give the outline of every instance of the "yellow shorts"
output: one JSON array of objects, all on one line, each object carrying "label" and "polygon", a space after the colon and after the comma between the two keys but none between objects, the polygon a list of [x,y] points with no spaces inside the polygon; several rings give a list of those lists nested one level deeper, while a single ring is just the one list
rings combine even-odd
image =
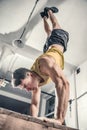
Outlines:
[{"label": "yellow shorts", "polygon": [[31,70],[38,74],[43,80],[44,81],[40,83],[39,86],[45,85],[46,84],[50,82],[51,80],[49,76],[45,75],[43,75],[40,71],[39,64],[39,60],[41,57],[48,56],[52,56],[54,59],[56,63],[59,67],[61,67],[62,70],[64,67],[64,57],[62,52],[60,51],[55,47],[51,47],[48,51],[45,51],[47,52],[38,57],[34,63],[31,68]]},{"label": "yellow shorts", "polygon": [[62,52],[55,47],[50,47],[52,48],[47,51],[46,50],[46,54],[45,52],[41,57],[48,56],[46,55],[51,56],[54,58],[54,59],[56,63],[56,65],[57,63],[60,68],[61,66],[61,69],[64,69],[64,57]]}]

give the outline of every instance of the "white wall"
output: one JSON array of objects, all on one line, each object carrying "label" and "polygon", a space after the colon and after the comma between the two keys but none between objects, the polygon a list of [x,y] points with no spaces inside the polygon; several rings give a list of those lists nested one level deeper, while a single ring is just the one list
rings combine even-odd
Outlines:
[{"label": "white wall", "polygon": [[[87,61],[84,63],[77,67],[80,68],[80,73],[77,74],[75,70],[75,74],[73,71],[73,74],[69,77],[70,85],[70,99],[72,99],[71,109],[71,113],[70,110],[69,106],[68,105],[68,110],[66,116],[66,122],[68,126],[75,128],[79,128],[81,130],[87,130],[87,118],[86,120],[87,116]],[[74,100],[72,100],[76,98],[74,97],[77,96],[77,98],[79,97],[79,99],[77,99],[77,102]],[[76,93],[75,90],[75,86],[76,88]],[[77,108],[76,106],[77,104]]]},{"label": "white wall", "polygon": [[[87,118],[86,120],[87,116],[87,60],[86,62],[79,66],[80,70],[80,73],[76,76],[77,82],[77,96],[79,97],[80,96],[82,97],[80,98],[79,98],[77,104],[78,102],[78,114],[79,124],[79,128],[82,130],[87,130]],[[85,96],[81,96],[83,93],[84,95]]]},{"label": "white wall", "polygon": [[[70,93],[69,100],[72,100],[72,104],[71,102],[71,105],[70,104],[69,102],[68,105],[68,109],[66,115],[65,122],[66,120],[66,125],[70,127],[77,128],[77,124],[76,115],[76,101],[75,100],[73,102],[73,98],[74,100],[75,99],[75,87],[74,74],[74,72],[72,75],[68,77],[68,78],[70,85]],[[71,109],[70,111],[70,106],[71,106],[71,108]]]}]

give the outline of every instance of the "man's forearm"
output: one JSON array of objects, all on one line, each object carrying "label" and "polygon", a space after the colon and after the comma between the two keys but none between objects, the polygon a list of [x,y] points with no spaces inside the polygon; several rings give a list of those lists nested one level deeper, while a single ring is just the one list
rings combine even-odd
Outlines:
[{"label": "man's forearm", "polygon": [[31,116],[37,117],[38,115],[39,110],[40,98],[41,89],[38,87],[38,89],[34,90],[32,93],[31,105],[31,109],[30,110]]},{"label": "man's forearm", "polygon": [[39,110],[38,106],[37,106],[33,104],[31,104],[30,112],[31,116],[37,117],[38,116],[38,112]]}]

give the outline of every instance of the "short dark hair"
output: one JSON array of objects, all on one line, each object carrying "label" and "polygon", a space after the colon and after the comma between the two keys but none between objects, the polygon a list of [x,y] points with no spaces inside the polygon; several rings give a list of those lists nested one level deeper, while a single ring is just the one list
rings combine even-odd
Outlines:
[{"label": "short dark hair", "polygon": [[25,68],[20,68],[16,69],[13,73],[14,85],[15,86],[17,86],[21,84],[21,79],[24,79],[26,76],[26,72],[31,72],[29,69]]}]

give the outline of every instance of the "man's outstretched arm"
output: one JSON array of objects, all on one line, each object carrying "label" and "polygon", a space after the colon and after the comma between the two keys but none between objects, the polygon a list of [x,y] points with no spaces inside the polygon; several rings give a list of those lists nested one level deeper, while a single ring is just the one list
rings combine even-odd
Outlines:
[{"label": "man's outstretched arm", "polygon": [[40,86],[37,90],[33,90],[32,95],[31,108],[30,110],[31,116],[37,117],[38,115],[39,110],[40,98],[41,90]]}]

